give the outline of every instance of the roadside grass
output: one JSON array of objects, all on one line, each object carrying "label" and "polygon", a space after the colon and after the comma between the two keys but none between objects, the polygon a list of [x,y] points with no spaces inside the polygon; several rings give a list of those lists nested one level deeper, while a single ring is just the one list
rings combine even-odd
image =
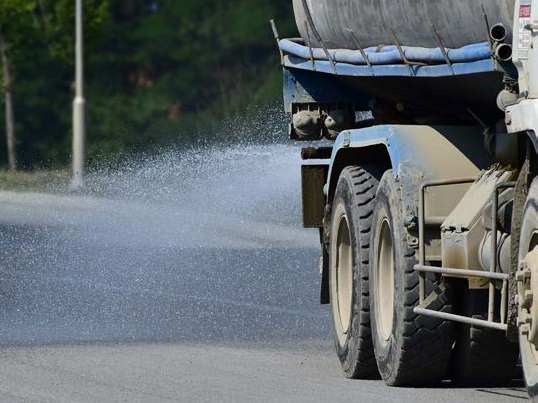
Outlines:
[{"label": "roadside grass", "polygon": [[67,192],[69,189],[69,173],[67,170],[51,171],[35,171],[31,172],[23,171],[18,171],[0,170],[0,190],[26,191],[45,192]]}]

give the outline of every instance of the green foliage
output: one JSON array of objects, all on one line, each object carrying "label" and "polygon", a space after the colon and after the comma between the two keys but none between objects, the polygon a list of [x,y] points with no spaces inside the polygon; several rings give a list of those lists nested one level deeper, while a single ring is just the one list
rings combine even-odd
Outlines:
[{"label": "green foliage", "polygon": [[[76,2],[73,0],[37,0],[37,4],[34,10],[35,22],[40,35],[45,42],[52,57],[60,60],[70,66],[74,63],[74,50],[75,34],[74,30],[75,24],[75,10]],[[109,5],[108,0],[83,0],[83,6],[85,46],[91,50],[104,33],[103,26],[109,20]]]},{"label": "green foliage", "polygon": [[[91,160],[114,159],[113,155],[160,146],[172,141],[183,142],[193,141],[193,133],[200,132],[204,126],[211,127],[253,105],[271,103],[280,97],[281,75],[276,46],[268,22],[270,18],[276,19],[283,37],[294,33],[291,0],[84,0],[85,23],[86,87],[89,155]],[[26,167],[62,166],[69,161],[71,132],[71,104],[73,95],[74,33],[74,0],[0,0],[0,30],[9,27],[14,34],[14,93],[21,160]],[[0,164],[5,161],[5,145],[0,142]],[[4,128],[3,117],[0,113],[0,128]]]},{"label": "green foliage", "polygon": [[19,191],[23,190],[30,191],[54,191],[69,192],[69,173],[67,170],[55,171],[40,171],[26,172],[22,171],[14,172],[4,170],[0,170],[0,189],[11,189]]},{"label": "green foliage", "polygon": [[36,0],[2,0],[0,3],[0,28],[5,35],[13,40],[16,37],[22,37],[22,29],[27,28],[31,25],[33,20],[32,16],[36,6]]}]

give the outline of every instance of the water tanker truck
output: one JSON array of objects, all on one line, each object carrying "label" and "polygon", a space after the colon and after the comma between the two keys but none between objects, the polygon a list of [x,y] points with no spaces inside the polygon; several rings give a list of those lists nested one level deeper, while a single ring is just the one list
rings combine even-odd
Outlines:
[{"label": "water tanker truck", "polygon": [[382,378],[388,385],[413,386],[434,384],[449,379],[457,385],[496,385],[514,378],[520,361],[529,396],[538,397],[538,0],[397,0],[292,0],[300,39],[280,39],[274,25],[283,67],[284,107],[290,117],[289,134],[292,139],[310,142],[302,150],[303,226],[320,230],[320,300],[331,304],[336,352],[344,374],[350,378]]}]

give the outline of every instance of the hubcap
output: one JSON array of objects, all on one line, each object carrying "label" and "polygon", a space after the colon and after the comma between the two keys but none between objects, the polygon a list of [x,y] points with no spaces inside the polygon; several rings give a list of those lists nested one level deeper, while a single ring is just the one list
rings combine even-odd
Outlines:
[{"label": "hubcap", "polygon": [[347,219],[345,215],[342,215],[338,227],[336,245],[335,272],[334,270],[335,277],[337,301],[336,305],[337,313],[336,317],[342,334],[347,334],[350,326],[352,306],[352,286],[353,280],[352,275],[353,269],[351,241]]},{"label": "hubcap", "polygon": [[379,247],[377,255],[377,282],[376,286],[379,297],[376,311],[379,319],[379,327],[382,338],[388,342],[392,332],[392,325],[394,313],[394,270],[393,247],[391,229],[388,220],[384,219],[379,232]]}]

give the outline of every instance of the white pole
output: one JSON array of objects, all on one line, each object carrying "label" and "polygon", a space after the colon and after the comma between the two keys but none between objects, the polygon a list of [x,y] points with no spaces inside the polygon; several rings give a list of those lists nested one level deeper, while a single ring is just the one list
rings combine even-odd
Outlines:
[{"label": "white pole", "polygon": [[85,143],[86,139],[85,126],[85,102],[83,90],[83,13],[82,0],[76,0],[76,92],[73,104],[73,139],[72,160],[73,168],[71,184],[71,189],[79,189],[83,184],[84,179],[85,157]]}]

